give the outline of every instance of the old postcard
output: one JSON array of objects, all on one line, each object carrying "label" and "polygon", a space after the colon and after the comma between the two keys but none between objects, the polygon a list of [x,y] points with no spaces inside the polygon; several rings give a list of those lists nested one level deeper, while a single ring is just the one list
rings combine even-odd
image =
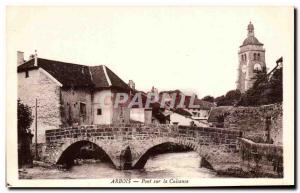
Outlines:
[{"label": "old postcard", "polygon": [[237,7],[163,6],[134,7],[102,6],[85,7],[33,6],[8,6],[6,10],[7,90],[6,182],[9,187],[188,187],[247,186],[294,186],[294,179],[294,12],[294,7]]}]

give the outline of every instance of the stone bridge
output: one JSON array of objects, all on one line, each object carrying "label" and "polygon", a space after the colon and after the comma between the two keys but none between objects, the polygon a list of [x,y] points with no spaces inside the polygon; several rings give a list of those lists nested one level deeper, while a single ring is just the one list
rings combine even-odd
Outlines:
[{"label": "stone bridge", "polygon": [[46,148],[42,156],[46,162],[56,164],[65,152],[73,148],[75,153],[79,143],[85,141],[93,144],[101,148],[108,156],[116,168],[120,169],[124,169],[124,163],[121,158],[125,151],[130,149],[131,159],[131,168],[142,168],[147,162],[149,151],[159,145],[167,143],[172,143],[187,146],[199,153],[202,159],[202,164],[216,170],[218,170],[233,166],[241,161],[238,148],[238,138],[241,137],[241,132],[234,130],[218,128],[189,127],[185,127],[170,125],[151,125],[131,124],[129,125],[94,125],[69,127],[46,131]]}]

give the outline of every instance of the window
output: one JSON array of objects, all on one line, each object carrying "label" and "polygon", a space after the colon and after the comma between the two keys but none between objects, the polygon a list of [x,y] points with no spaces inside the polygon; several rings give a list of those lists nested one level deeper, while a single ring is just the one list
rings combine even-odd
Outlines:
[{"label": "window", "polygon": [[29,76],[29,71],[25,71],[25,78],[28,78]]},{"label": "window", "polygon": [[97,109],[97,115],[102,115],[102,109]]},{"label": "window", "polygon": [[245,62],[247,59],[247,57],[245,53],[244,56]]},{"label": "window", "polygon": [[260,54],[258,52],[257,56],[257,60],[260,60]]},{"label": "window", "polygon": [[86,114],[86,104],[81,102],[80,103],[80,114],[81,116],[85,116]]},{"label": "window", "polygon": [[256,60],[256,53],[254,53],[254,60]]},{"label": "window", "polygon": [[86,118],[86,104],[82,102],[80,102],[79,105],[80,120],[80,122],[83,122],[81,123],[85,122]]}]

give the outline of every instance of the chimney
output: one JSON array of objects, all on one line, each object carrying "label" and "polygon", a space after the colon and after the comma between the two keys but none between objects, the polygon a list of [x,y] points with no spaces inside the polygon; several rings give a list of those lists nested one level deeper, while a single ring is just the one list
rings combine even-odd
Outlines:
[{"label": "chimney", "polygon": [[35,50],[34,59],[34,66],[37,66],[37,50]]},{"label": "chimney", "polygon": [[24,63],[24,52],[18,51],[17,52],[17,64],[18,66]]},{"label": "chimney", "polygon": [[129,80],[128,86],[132,89],[135,90],[135,84],[133,80]]}]

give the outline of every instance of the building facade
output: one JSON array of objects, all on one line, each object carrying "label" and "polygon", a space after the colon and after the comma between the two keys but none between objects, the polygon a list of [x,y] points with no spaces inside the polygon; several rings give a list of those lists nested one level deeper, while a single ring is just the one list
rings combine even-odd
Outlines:
[{"label": "building facade", "polygon": [[129,108],[115,105],[117,93],[125,93],[130,95],[132,88],[120,78],[105,65],[93,66],[89,66],[39,58],[35,55],[27,61],[24,61],[23,52],[18,52],[18,65],[17,69],[18,79],[18,98],[32,109],[32,114],[34,119],[30,129],[33,133],[37,132],[37,143],[45,143],[45,131],[62,127],[80,125],[103,124],[109,124],[128,123],[131,121],[131,117],[143,123],[147,120],[151,119],[151,113],[145,112],[145,108],[129,110]]},{"label": "building facade", "polygon": [[262,43],[258,41],[259,40],[255,37],[254,30],[254,25],[250,22],[247,29],[248,32],[247,37],[243,42],[239,49],[238,55],[239,61],[238,74],[237,85],[237,89],[241,91],[241,93],[243,93],[253,86],[253,84],[255,81],[256,74],[259,72],[266,72],[265,54],[265,50]]}]

